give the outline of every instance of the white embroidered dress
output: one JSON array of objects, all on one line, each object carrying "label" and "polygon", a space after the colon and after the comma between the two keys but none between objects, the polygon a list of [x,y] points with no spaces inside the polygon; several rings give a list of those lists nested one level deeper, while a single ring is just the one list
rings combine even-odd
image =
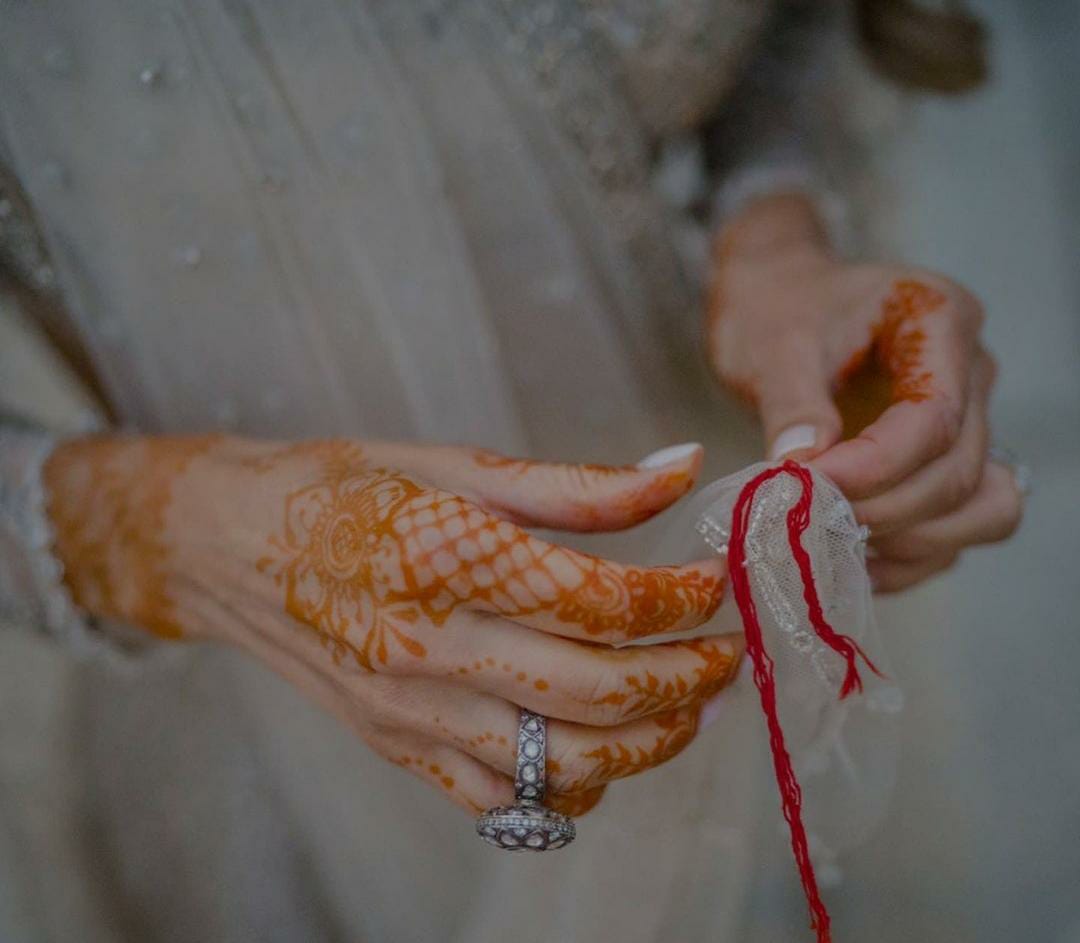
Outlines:
[{"label": "white embroidered dress", "polygon": [[[708,195],[693,136],[729,102],[720,157],[732,165],[763,149],[784,155],[793,126],[768,129],[745,119],[757,91],[739,83],[770,26],[773,4],[729,0],[369,2],[57,0],[0,4],[0,156],[9,173],[0,216],[0,260],[91,362],[118,421],[141,432],[222,429],[281,438],[332,434],[473,443],[513,454],[622,463],[688,438],[706,443],[712,476],[755,459],[756,432],[710,385],[698,341],[703,224],[689,212]],[[751,696],[670,765],[613,787],[568,852],[512,858],[479,843],[468,820],[422,783],[383,761],[260,666],[216,647],[167,647],[126,668],[0,634],[0,755],[5,899],[0,938],[16,940],[395,940],[485,941],[734,939],[754,867],[751,854],[760,820],[772,831],[777,812]],[[585,543],[617,558],[644,560],[658,533],[655,526]]]}]

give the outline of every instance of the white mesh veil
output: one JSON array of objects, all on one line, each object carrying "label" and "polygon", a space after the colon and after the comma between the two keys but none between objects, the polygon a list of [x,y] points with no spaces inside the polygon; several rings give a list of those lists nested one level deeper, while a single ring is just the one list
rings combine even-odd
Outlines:
[{"label": "white mesh veil", "polygon": [[[840,699],[847,666],[845,659],[821,641],[810,624],[802,580],[789,543],[787,513],[803,492],[799,479],[783,473],[760,485],[749,509],[745,539],[745,560],[765,650],[774,661],[778,712],[787,749],[802,790],[802,814],[815,866],[824,885],[836,879],[835,857],[864,840],[886,809],[894,781],[898,742],[897,715],[903,706],[903,695],[893,679],[874,619],[870,587],[865,565],[865,531],[856,522],[850,505],[829,479],[811,470],[813,489],[809,523],[802,536],[825,618],[836,632],[851,639],[881,673],[880,677],[860,663],[862,690]],[[700,559],[703,550],[727,554],[735,504],[745,485],[775,465],[760,463],[706,486],[683,508],[660,550],[666,561]],[[730,593],[715,618],[700,631],[708,633],[742,629],[740,614]],[[750,684],[750,671],[741,675],[740,684]]]}]

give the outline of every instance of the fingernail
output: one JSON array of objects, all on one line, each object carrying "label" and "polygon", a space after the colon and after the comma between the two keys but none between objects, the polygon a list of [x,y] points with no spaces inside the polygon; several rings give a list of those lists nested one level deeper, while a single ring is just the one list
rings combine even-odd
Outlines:
[{"label": "fingernail", "polygon": [[776,460],[791,452],[804,449],[812,448],[816,440],[816,432],[815,427],[809,424],[799,424],[786,429],[777,436],[773,443],[769,458]]},{"label": "fingernail", "polygon": [[682,461],[702,447],[699,443],[691,442],[683,444],[671,446],[652,453],[639,461],[636,467],[640,469],[654,469],[664,467]]}]

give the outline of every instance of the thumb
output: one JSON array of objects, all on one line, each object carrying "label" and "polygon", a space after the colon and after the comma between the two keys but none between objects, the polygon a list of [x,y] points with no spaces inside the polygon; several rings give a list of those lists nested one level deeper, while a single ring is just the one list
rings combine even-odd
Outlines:
[{"label": "thumb", "polygon": [[484,507],[525,526],[537,526],[576,531],[611,531],[630,527],[662,511],[690,489],[700,468],[704,449],[696,442],[665,448],[630,466],[561,463],[513,459],[482,450],[461,450],[459,470],[455,476],[462,491]]},{"label": "thumb", "polygon": [[835,444],[841,436],[843,422],[831,396],[831,382],[820,355],[804,347],[780,348],[770,354],[766,367],[759,377],[757,403],[764,429],[768,457],[773,460],[785,457],[803,460],[813,457]]}]

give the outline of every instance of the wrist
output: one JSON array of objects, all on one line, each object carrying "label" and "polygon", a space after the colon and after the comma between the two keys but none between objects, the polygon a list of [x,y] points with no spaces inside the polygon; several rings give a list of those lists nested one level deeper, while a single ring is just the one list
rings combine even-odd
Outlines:
[{"label": "wrist", "polygon": [[191,524],[169,513],[175,487],[186,476],[190,462],[210,449],[217,437],[165,438],[102,436],[67,441],[58,445],[44,465],[43,476],[55,538],[53,551],[63,565],[66,583],[78,607],[91,615],[122,620],[165,638],[178,639],[202,634],[194,620],[183,617],[177,603],[188,580],[176,569],[176,549],[190,538]]},{"label": "wrist", "polygon": [[748,202],[726,222],[717,239],[718,250],[727,261],[743,260],[770,261],[782,258],[830,259],[832,254],[826,227],[813,200],[808,196],[796,191],[759,196]]}]

